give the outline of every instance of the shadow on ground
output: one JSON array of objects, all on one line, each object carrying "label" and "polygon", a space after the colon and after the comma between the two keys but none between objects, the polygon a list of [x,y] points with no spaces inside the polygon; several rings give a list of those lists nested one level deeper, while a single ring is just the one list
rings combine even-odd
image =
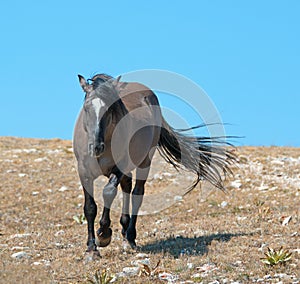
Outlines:
[{"label": "shadow on ground", "polygon": [[250,235],[248,234],[240,233],[236,234],[226,233],[222,233],[218,234],[213,234],[211,235],[192,238],[182,237],[184,236],[173,237],[163,240],[158,240],[152,243],[142,246],[139,250],[146,253],[162,253],[160,252],[168,253],[176,258],[182,255],[203,255],[208,253],[208,247],[214,240],[222,242],[227,242],[231,240],[231,238],[236,237]]}]

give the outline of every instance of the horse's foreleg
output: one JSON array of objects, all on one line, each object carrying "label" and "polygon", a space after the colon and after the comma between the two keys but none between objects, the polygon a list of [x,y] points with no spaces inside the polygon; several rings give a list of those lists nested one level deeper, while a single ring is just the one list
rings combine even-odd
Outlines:
[{"label": "horse's foreleg", "polygon": [[94,200],[94,199],[86,189],[84,186],[83,188],[85,200],[84,207],[84,213],[87,221],[88,231],[87,250],[87,252],[93,251],[97,251],[97,248],[95,242],[94,222],[95,218],[97,214],[97,206]]},{"label": "horse's foreleg", "polygon": [[136,240],[136,225],[138,212],[142,204],[144,192],[144,185],[146,181],[144,180],[136,180],[136,183],[134,189],[132,193],[132,214],[127,231],[126,232],[126,237],[131,247],[134,248],[136,247],[135,238]]},{"label": "horse's foreleg", "polygon": [[132,188],[132,177],[131,173],[128,174],[123,176],[123,177],[120,182],[121,187],[123,192],[123,199],[122,214],[120,220],[120,222],[122,226],[122,233],[123,237],[126,237],[126,232],[129,225],[130,219],[129,211],[130,199],[130,195]]},{"label": "horse's foreleg", "polygon": [[100,227],[97,231],[97,234],[98,240],[96,240],[96,244],[101,247],[106,247],[104,246],[110,245],[109,244],[111,240],[112,231],[110,227],[111,222],[110,217],[110,209],[113,201],[116,196],[117,192],[117,187],[119,183],[119,179],[115,174],[111,174],[108,184],[104,187],[103,192],[104,207],[102,215],[100,222]]}]

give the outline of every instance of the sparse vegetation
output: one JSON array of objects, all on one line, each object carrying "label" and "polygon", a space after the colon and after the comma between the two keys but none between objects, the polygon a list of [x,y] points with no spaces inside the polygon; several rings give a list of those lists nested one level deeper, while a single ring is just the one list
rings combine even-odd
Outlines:
[{"label": "sparse vegetation", "polygon": [[84,215],[85,214],[77,214],[79,215],[74,215],[73,218],[74,221],[79,224],[83,224],[87,223],[86,219]]},{"label": "sparse vegetation", "polygon": [[88,283],[97,284],[109,284],[114,277],[112,275],[111,276],[107,270],[103,270],[101,273],[100,269],[98,270],[96,270],[92,279],[88,279],[87,281]]},{"label": "sparse vegetation", "polygon": [[268,251],[265,254],[266,257],[262,259],[262,262],[268,265],[274,266],[275,265],[280,264],[284,264],[288,261],[291,260],[292,254],[292,253],[287,250],[284,250],[281,246],[279,250],[277,250],[267,247]]},{"label": "sparse vegetation", "polygon": [[[86,225],[78,225],[85,223],[83,212],[83,195],[75,168],[70,141],[56,140],[23,139],[0,137],[0,275],[0,283],[87,283],[109,283],[111,277],[115,277],[113,283],[180,283],[202,282],[207,283],[233,283],[266,283],[300,283],[300,241],[299,188],[300,148],[262,147],[243,147],[238,149],[244,161],[235,171],[235,175],[227,184],[227,193],[212,189],[205,183],[177,201],[174,205],[158,213],[139,217],[137,227],[137,235],[138,252],[124,247],[119,221],[120,217],[120,208],[112,209],[112,222],[113,238],[110,246],[99,250],[102,257],[92,260],[86,257]],[[168,195],[161,198],[161,203],[176,196],[181,196],[180,191],[193,179],[184,172],[178,173],[155,156],[152,169],[153,173],[146,185],[146,196],[160,193],[169,185]],[[98,216],[94,227],[98,228],[99,216],[102,210],[101,198],[98,198]],[[103,178],[97,184],[95,194],[102,195],[100,183],[107,180]],[[259,259],[266,253],[263,262]],[[115,202],[116,208],[119,200],[118,196]]]}]

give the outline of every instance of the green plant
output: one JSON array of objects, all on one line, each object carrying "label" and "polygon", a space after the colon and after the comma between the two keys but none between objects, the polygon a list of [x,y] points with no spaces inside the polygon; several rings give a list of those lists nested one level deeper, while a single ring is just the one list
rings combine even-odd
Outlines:
[{"label": "green plant", "polygon": [[97,270],[94,275],[93,278],[94,279],[88,279],[88,283],[97,284],[106,284],[110,283],[110,282],[114,277],[107,272],[107,270],[103,270],[101,273],[100,270]]},{"label": "green plant", "polygon": [[82,214],[78,215],[73,216],[73,220],[77,221],[76,222],[76,223],[81,224],[86,224],[87,222],[87,221],[84,215]]},{"label": "green plant", "polygon": [[291,259],[292,252],[291,254],[288,250],[284,250],[283,247],[279,247],[281,248],[277,251],[274,249],[268,247],[268,252],[265,253],[266,258],[261,259],[262,262],[268,265],[274,266],[280,263],[282,264],[285,263]]}]

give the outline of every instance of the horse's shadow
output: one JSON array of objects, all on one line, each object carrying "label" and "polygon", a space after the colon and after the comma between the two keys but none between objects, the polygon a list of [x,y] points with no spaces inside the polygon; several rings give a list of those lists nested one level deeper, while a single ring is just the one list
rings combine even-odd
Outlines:
[{"label": "horse's shadow", "polygon": [[177,237],[172,237],[162,240],[158,240],[140,247],[139,250],[146,253],[168,253],[176,258],[182,255],[203,255],[208,253],[208,247],[211,243],[214,240],[222,242],[227,242],[231,240],[231,238],[236,237],[248,235],[243,233],[234,234],[228,233],[221,233],[219,234],[214,234],[205,236],[190,238],[185,237],[181,236]]}]

